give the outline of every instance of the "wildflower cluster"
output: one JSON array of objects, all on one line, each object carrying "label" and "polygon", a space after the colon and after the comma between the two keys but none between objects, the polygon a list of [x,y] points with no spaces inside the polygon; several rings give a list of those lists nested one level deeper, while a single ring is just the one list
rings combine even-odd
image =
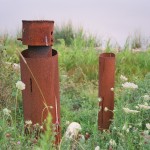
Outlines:
[{"label": "wildflower cluster", "polygon": [[137,89],[138,87],[139,86],[135,84],[130,82],[124,82],[126,83],[122,84],[123,87],[127,89]]},{"label": "wildflower cluster", "polygon": [[6,108],[3,109],[3,114],[7,116],[9,116],[11,112],[12,111]]},{"label": "wildflower cluster", "polygon": [[25,84],[21,81],[17,81],[16,85],[17,89],[22,90],[26,89],[25,88]]},{"label": "wildflower cluster", "polygon": [[132,110],[128,108],[123,108],[124,112],[127,113],[134,113],[132,114],[136,113],[138,113],[140,112],[136,110]]}]

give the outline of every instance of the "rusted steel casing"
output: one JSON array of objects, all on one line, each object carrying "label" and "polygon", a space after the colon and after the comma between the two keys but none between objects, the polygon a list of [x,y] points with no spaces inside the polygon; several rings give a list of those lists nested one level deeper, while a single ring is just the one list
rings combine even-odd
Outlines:
[{"label": "rusted steel casing", "polygon": [[50,46],[28,46],[28,50],[27,48],[28,52],[27,54],[26,52],[27,57],[30,58],[36,58],[47,57],[51,57],[52,55],[52,47]]},{"label": "rusted steel casing", "polygon": [[43,20],[31,21],[23,20],[22,23],[23,23],[22,36],[22,41],[24,45],[37,46],[52,46],[53,44],[53,33],[54,25],[54,21],[47,21]]},{"label": "rusted steel casing", "polygon": [[[113,112],[112,112],[114,109],[114,93],[112,89],[113,87],[114,89],[115,73],[115,54],[111,53],[104,53],[100,55],[99,60],[99,97],[100,97],[102,101],[100,101],[99,106],[100,106],[100,110],[98,114],[98,129],[100,130],[109,129],[110,123],[111,125],[111,121],[113,118]],[[110,110],[105,109],[105,107],[109,109]]]},{"label": "rusted steel casing", "polygon": [[[35,124],[37,123],[42,124],[45,119],[46,119],[48,114],[48,109],[51,114],[52,118],[52,123],[57,126],[57,130],[56,141],[54,142],[59,143],[60,141],[60,105],[59,88],[59,84],[58,63],[58,55],[56,50],[53,50],[52,57],[43,57],[39,58],[35,57],[29,57],[28,50],[24,50],[22,53],[29,67],[32,70],[33,76],[22,58],[21,59],[20,64],[21,62],[21,76],[22,80],[26,85],[25,91],[24,89],[22,93],[23,95],[23,104],[24,116],[24,120],[30,120]],[[42,94],[41,95],[40,88],[42,92]],[[47,104],[48,108],[47,110],[46,106]]]},{"label": "rusted steel casing", "polygon": [[56,126],[55,133],[58,133],[55,137],[55,144],[58,144],[60,141],[60,105],[59,88],[59,84],[58,61],[58,56],[57,51],[52,49],[53,41],[53,35],[54,21],[37,20],[33,21],[28,21],[24,20],[23,22],[22,37],[18,40],[22,40],[23,45],[28,45],[28,49],[24,50],[21,55],[20,59],[21,69],[21,80],[26,84],[26,89],[22,91],[23,98],[23,102],[24,120],[31,120],[33,124],[40,123],[38,124],[42,125],[43,121],[47,118],[49,111],[52,117],[52,124]]}]

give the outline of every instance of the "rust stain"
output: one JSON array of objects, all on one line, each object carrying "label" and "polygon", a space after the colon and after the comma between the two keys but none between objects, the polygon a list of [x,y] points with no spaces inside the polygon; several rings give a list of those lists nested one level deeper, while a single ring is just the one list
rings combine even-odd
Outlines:
[{"label": "rust stain", "polygon": [[32,21],[24,20],[22,21],[23,23],[22,36],[22,41],[24,45],[37,46],[52,46],[53,44],[53,33],[54,25],[54,21],[37,20],[35,21],[36,20]]},{"label": "rust stain", "polygon": [[[112,112],[114,109],[114,92],[110,89],[113,88],[114,88],[115,74],[115,54],[111,53],[102,53],[99,58],[99,95],[98,93],[99,97],[103,100],[99,103],[99,105],[101,109],[98,114],[98,129],[100,130],[109,129],[110,123],[111,125],[111,121],[113,118],[113,112]],[[106,106],[109,110],[107,111],[103,110],[105,109]]]},{"label": "rust stain", "polygon": [[[59,81],[58,58],[58,54],[56,50],[52,49],[53,39],[52,35],[54,22],[52,21],[23,21],[23,37],[21,38],[23,43],[24,44],[28,45],[28,49],[27,49],[21,52],[27,64],[25,64],[23,59],[22,57],[20,58],[21,70],[21,77],[22,81],[26,84],[26,89],[22,91],[23,100],[24,120],[30,120],[35,124],[39,122],[40,126],[47,117],[49,111],[50,112],[52,117],[52,122],[55,127],[56,127],[55,132],[57,132],[56,136],[55,137],[55,143],[58,144],[60,143],[61,134],[60,133],[60,102],[59,85]],[[48,106],[48,108],[45,107]],[[42,95],[41,93],[42,90]],[[44,100],[43,98],[44,95]]]}]

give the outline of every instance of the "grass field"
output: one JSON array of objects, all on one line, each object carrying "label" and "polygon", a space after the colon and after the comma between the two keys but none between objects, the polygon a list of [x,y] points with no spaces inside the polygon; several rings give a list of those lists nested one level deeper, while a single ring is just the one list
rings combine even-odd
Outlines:
[{"label": "grass field", "polygon": [[[82,29],[75,31],[70,24],[68,27],[56,28],[54,49],[57,49],[59,53],[60,88],[61,110],[61,116],[62,140],[58,149],[63,150],[72,149],[73,140],[66,140],[64,136],[65,130],[66,132],[68,122],[76,122],[80,123],[82,129],[80,133],[82,135],[90,134],[90,138],[87,140],[81,139],[75,142],[76,149],[81,150],[98,150],[98,146],[103,150],[146,150],[150,149],[150,71],[150,51],[148,46],[145,52],[132,52],[132,44],[128,45],[128,42],[120,52],[117,52],[115,47],[111,46],[108,41],[104,47],[106,47],[105,52],[114,52],[116,55],[116,65],[115,90],[114,88],[115,96],[115,101],[114,118],[109,130],[107,131],[101,132],[97,130],[97,113],[99,109],[98,106],[98,57],[102,52],[101,48],[96,48],[102,43],[98,43],[97,39],[93,35],[86,37]],[[37,140],[34,133],[27,135],[24,134],[24,126],[21,91],[16,88],[16,83],[20,78],[20,72],[14,67],[14,63],[19,64],[19,58],[17,50],[21,51],[27,47],[18,42],[14,37],[12,38],[8,35],[2,35],[0,38],[0,150],[40,150],[55,149],[53,146],[53,135],[49,129]],[[126,81],[120,78],[121,75],[128,77],[127,81],[138,85],[138,88],[134,89],[132,87],[128,88],[122,86]],[[50,121],[46,124],[50,126]],[[134,43],[134,49],[136,44]]]}]

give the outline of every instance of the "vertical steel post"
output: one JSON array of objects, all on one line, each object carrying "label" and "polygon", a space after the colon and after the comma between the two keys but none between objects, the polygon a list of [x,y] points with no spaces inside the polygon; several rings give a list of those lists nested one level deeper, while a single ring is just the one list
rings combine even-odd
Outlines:
[{"label": "vertical steel post", "polygon": [[55,138],[55,142],[57,145],[60,141],[60,104],[59,87],[59,83],[58,60],[58,54],[56,50],[52,49],[53,41],[53,35],[54,21],[47,21],[41,20],[31,21],[27,21],[23,21],[22,37],[23,36],[21,40],[24,45],[28,45],[28,49],[22,51],[22,55],[24,58],[20,57],[21,71],[21,77],[22,81],[26,84],[26,89],[22,91],[23,101],[24,120],[31,120],[33,124],[39,123],[41,125],[47,117],[49,111],[52,117],[52,122],[56,128],[55,132],[57,132]]},{"label": "vertical steel post", "polygon": [[114,92],[113,92],[115,77],[115,54],[111,53],[102,53],[99,58],[99,96],[101,100],[99,103],[100,110],[98,114],[98,129],[100,130],[109,129],[110,124],[112,119],[113,119],[113,112],[112,112],[114,109]]}]

